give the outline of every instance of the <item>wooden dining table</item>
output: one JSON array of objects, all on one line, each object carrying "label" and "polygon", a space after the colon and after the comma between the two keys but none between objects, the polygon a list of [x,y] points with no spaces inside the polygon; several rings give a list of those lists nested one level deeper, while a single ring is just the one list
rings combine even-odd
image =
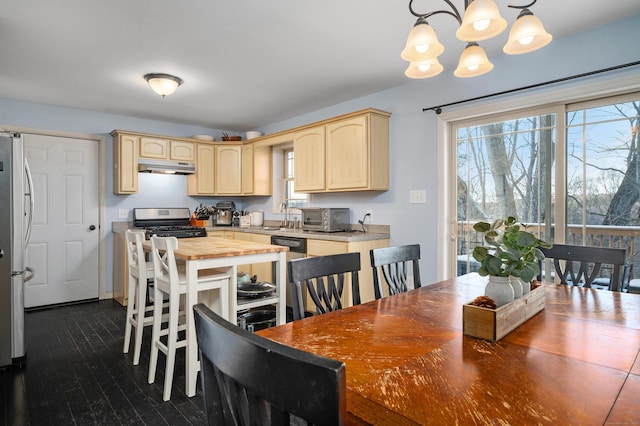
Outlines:
[{"label": "wooden dining table", "polygon": [[493,342],[462,335],[462,306],[483,293],[486,279],[473,273],[371,302],[259,331],[260,335],[290,346],[342,361],[346,364],[348,424],[399,425],[589,425],[640,424],[640,295],[588,289],[564,285],[544,284],[545,308],[499,341]]},{"label": "wooden dining table", "polygon": [[[200,301],[196,286],[199,270],[208,269],[216,269],[229,275],[228,300],[217,300],[216,306],[210,306],[218,314],[233,323],[237,323],[236,317],[238,310],[273,304],[276,306],[276,324],[284,324],[286,320],[286,253],[289,247],[212,237],[179,238],[178,247],[174,252],[176,259],[184,261],[186,265],[187,287],[186,302],[186,333],[188,337],[188,343],[186,347],[186,393],[190,398],[196,394],[197,375],[199,370],[198,352],[193,311],[192,307]],[[273,296],[257,299],[245,300],[239,304],[236,291],[238,265],[245,265],[264,262],[275,262],[275,291]],[[146,251],[150,251],[151,245],[150,241],[145,241],[142,246]]]}]

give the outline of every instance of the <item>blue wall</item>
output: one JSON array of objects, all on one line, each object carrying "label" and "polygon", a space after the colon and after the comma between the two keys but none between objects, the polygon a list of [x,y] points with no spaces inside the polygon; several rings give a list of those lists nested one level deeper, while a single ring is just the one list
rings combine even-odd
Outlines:
[{"label": "blue wall", "polygon": [[[433,79],[409,81],[401,86],[293,118],[258,129],[268,134],[360,109],[371,107],[391,112],[390,131],[390,190],[382,193],[317,194],[313,196],[313,205],[349,206],[354,218],[360,218],[368,208],[374,212],[374,223],[391,225],[392,244],[421,243],[423,282],[427,283],[436,279],[436,233],[438,229],[436,199],[438,180],[436,116],[432,111],[423,112],[422,108],[475,97],[640,60],[637,42],[640,38],[640,14],[587,32],[555,40],[543,50],[519,57],[505,56],[491,58],[496,67],[490,74],[471,79],[456,79],[449,69]],[[181,176],[140,175],[140,193],[129,196],[112,195],[112,147],[109,132],[118,129],[176,136],[187,136],[195,134],[220,134],[218,130],[95,112],[21,102],[0,98],[0,124],[50,130],[103,135],[108,142],[106,159],[106,224],[110,227],[112,221],[117,220],[118,209],[146,206],[188,206],[192,209],[200,203],[213,204],[219,199],[186,197],[186,178]],[[234,199],[241,208],[265,210],[265,219],[275,219],[271,197],[255,197]],[[425,189],[428,195],[426,204],[409,204],[410,189]],[[111,235],[107,233],[107,291],[111,291]],[[581,80],[592,81],[632,72],[638,73],[639,67],[634,70],[619,71]],[[482,102],[490,112],[493,100],[489,99]],[[556,90],[558,85],[537,90],[543,92]],[[568,84],[582,84],[578,81]]]}]

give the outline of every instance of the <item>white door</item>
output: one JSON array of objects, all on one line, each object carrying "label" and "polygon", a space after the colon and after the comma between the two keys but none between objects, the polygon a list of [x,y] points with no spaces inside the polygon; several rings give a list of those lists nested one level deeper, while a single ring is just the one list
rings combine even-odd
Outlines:
[{"label": "white door", "polygon": [[35,202],[32,235],[27,251],[25,264],[35,268],[35,277],[25,284],[25,307],[34,307],[95,298],[99,296],[99,213],[98,142],[91,140],[24,134],[25,153],[31,168],[34,185]]}]

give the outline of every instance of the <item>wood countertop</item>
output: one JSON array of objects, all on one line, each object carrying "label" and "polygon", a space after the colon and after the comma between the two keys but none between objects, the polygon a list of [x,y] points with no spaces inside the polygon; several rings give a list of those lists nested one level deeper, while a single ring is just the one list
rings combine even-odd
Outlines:
[{"label": "wood countertop", "polygon": [[[193,260],[217,258],[248,255],[266,253],[276,253],[290,250],[288,247],[257,243],[246,241],[226,239],[214,237],[199,237],[195,238],[187,238],[179,239],[178,248],[174,251],[176,258],[187,260]],[[151,246],[151,241],[144,241],[143,246],[147,251]]]},{"label": "wood countertop", "polygon": [[485,280],[473,273],[465,276],[349,308],[259,331],[258,334],[287,345],[342,361],[346,363],[348,424],[399,425],[403,424],[464,425],[500,424],[505,425],[575,425],[640,424],[637,397],[640,393],[640,295],[587,289],[563,285],[545,284],[546,308],[496,343],[462,335],[462,306],[483,293]]}]

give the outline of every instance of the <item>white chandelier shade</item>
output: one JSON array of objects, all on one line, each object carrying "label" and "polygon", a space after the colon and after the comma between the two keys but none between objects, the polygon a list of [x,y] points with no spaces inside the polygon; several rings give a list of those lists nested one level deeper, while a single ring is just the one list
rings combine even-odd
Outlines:
[{"label": "white chandelier shade", "polygon": [[[503,49],[504,53],[515,55],[527,53],[537,50],[545,46],[551,42],[552,37],[545,29],[541,21],[528,10],[524,10],[520,15],[510,30],[509,38]],[[524,13],[529,12],[529,15]]]},{"label": "white chandelier shade", "polygon": [[504,31],[508,25],[506,20],[502,18],[496,5],[493,0],[475,0],[470,3],[465,12],[460,26],[456,32],[456,37],[460,40],[469,42],[486,40],[496,36]]},{"label": "white chandelier shade", "polygon": [[444,52],[444,46],[438,40],[435,32],[431,26],[423,19],[419,19],[410,32],[404,49],[401,53],[401,58],[410,62],[417,62],[424,61],[435,58]]},{"label": "white chandelier shade", "polygon": [[418,79],[429,78],[435,76],[439,74],[443,71],[443,66],[439,62],[437,58],[433,58],[428,60],[417,62],[411,62],[405,71],[405,75],[410,78]]},{"label": "white chandelier shade", "polygon": [[478,76],[487,73],[493,69],[494,65],[489,60],[484,50],[476,43],[469,43],[461,55],[457,69],[454,71],[454,75],[461,78],[465,78]]}]

